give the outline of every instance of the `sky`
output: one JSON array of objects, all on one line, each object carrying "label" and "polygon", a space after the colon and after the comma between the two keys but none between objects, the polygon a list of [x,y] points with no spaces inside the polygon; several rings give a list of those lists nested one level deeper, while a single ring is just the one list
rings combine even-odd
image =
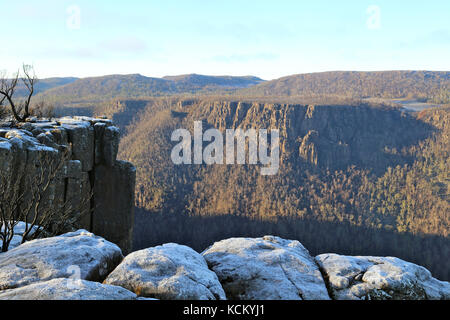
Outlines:
[{"label": "sky", "polygon": [[12,1],[0,0],[2,40],[0,48],[0,70],[14,72],[24,63],[33,65],[39,78],[70,76],[81,77],[137,73],[153,77],[193,73],[212,75],[253,75],[268,80],[299,73],[344,70],[373,71],[378,70],[450,70],[450,0],[409,1],[353,0],[332,1],[320,0],[310,1],[292,0],[199,0],[95,1],[70,0]]}]

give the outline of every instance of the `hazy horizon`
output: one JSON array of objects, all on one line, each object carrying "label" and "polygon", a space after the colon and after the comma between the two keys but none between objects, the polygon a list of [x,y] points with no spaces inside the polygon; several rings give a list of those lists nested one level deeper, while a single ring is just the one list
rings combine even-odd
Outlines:
[{"label": "hazy horizon", "polygon": [[341,72],[383,72],[398,71],[407,72],[411,71],[422,72],[450,72],[450,70],[445,70],[415,69],[411,69],[407,70],[401,69],[394,69],[390,70],[333,70],[312,72],[298,73],[289,74],[283,75],[278,78],[266,79],[254,74],[244,74],[240,75],[230,74],[203,74],[199,73],[175,74],[168,74],[161,76],[157,76],[139,73],[109,73],[89,76],[83,77],[78,77],[70,75],[63,76],[59,76],[39,77],[39,74],[35,75],[41,80],[55,78],[75,78],[79,79],[94,78],[98,78],[110,76],[123,76],[138,75],[143,76],[149,78],[158,78],[160,79],[168,77],[184,76],[193,75],[205,76],[220,77],[256,77],[264,81],[270,81],[292,76],[306,74],[324,73]]}]

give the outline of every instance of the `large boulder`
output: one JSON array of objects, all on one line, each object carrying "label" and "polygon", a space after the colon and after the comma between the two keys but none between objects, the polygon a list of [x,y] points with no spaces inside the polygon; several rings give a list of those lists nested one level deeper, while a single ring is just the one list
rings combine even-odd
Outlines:
[{"label": "large boulder", "polygon": [[136,295],[133,293],[121,287],[101,284],[101,283],[83,280],[76,280],[64,278],[59,278],[43,282],[34,283],[24,287],[0,291],[0,300],[132,300],[136,299]]},{"label": "large boulder", "polygon": [[233,238],[216,242],[202,253],[209,266],[218,276],[227,295],[227,299],[242,300],[293,300],[330,299],[323,279],[318,267],[306,248],[298,241],[285,240],[275,236],[266,236],[262,238]]},{"label": "large boulder", "polygon": [[118,265],[123,258],[122,252],[118,246],[84,230],[78,230],[78,231],[51,238],[39,239],[27,242],[7,252],[0,254],[0,290],[10,289],[24,286],[33,283],[45,281],[57,278],[68,278],[76,276],[77,278],[94,281],[102,281],[107,275],[111,271]]},{"label": "large boulder", "polygon": [[201,255],[189,247],[176,244],[171,243],[134,252],[127,256],[122,262],[106,279],[104,283],[121,286],[141,296],[169,300],[205,300],[226,299],[225,294],[220,284],[216,275],[208,268],[207,264]]},{"label": "large boulder", "polygon": [[396,299],[394,300],[450,299],[450,283],[438,280],[432,277],[430,272],[423,267],[394,257],[349,256],[348,256],[333,254],[321,254],[315,258],[328,281],[329,286],[333,299],[342,300],[377,299],[385,300]]}]

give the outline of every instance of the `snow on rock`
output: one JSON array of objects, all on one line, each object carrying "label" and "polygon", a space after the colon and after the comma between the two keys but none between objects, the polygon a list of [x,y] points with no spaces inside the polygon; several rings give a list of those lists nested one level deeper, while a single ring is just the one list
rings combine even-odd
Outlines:
[{"label": "snow on rock", "polygon": [[216,275],[208,268],[207,264],[201,255],[189,247],[172,243],[163,245],[134,252],[127,256],[122,262],[106,279],[103,283],[121,286],[129,290],[134,292],[140,296],[160,299],[181,300],[213,300],[226,299],[225,294],[220,284]]},{"label": "snow on rock", "polygon": [[298,241],[285,240],[275,236],[266,236],[262,238],[233,238],[216,242],[202,253],[209,266],[218,276],[227,295],[227,299],[242,300],[269,300],[330,299],[323,279],[318,267],[306,248]]},{"label": "snow on rock", "polygon": [[7,252],[0,254],[0,290],[10,289],[24,286],[33,283],[45,281],[57,278],[66,278],[77,276],[81,279],[96,281],[102,281],[108,274],[112,270],[118,265],[123,258],[121,250],[118,246],[84,230],[78,230],[78,231],[51,238],[39,239],[27,242]]},{"label": "snow on rock", "polygon": [[423,299],[450,299],[450,283],[438,280],[432,277],[430,272],[423,267],[394,257],[349,256],[333,254],[321,254],[316,257],[316,260],[328,280],[329,286],[334,299],[341,300],[374,299],[402,299],[420,300]]},{"label": "snow on rock", "polygon": [[34,283],[23,287],[1,291],[0,292],[0,300],[132,300],[136,299],[136,295],[133,293],[121,287],[103,284],[96,282],[63,278],[59,278],[43,282]]},{"label": "snow on rock", "polygon": [[11,129],[5,134],[5,138],[12,140],[14,139],[19,142],[19,143],[22,147],[31,148],[52,152],[56,152],[56,150],[54,149],[41,144],[40,143],[37,139],[33,137],[32,133],[26,130]]}]

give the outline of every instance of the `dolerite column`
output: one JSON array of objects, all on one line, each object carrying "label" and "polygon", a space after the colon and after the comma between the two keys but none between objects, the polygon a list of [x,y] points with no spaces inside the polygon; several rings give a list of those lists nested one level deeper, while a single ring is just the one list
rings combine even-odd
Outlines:
[{"label": "dolerite column", "polygon": [[120,138],[120,133],[117,127],[111,125],[111,123],[95,123],[94,128],[95,134],[94,181],[93,185],[94,193],[93,197],[92,232],[107,239],[108,240],[115,243],[122,249],[125,254],[131,251],[132,247],[132,239],[134,220],[134,194],[136,174],[136,168],[129,162],[116,160]]},{"label": "dolerite column", "polygon": [[116,244],[121,248],[124,254],[130,253],[132,247],[132,239],[134,220],[134,196],[136,173],[136,169],[131,163],[124,161],[116,160],[112,167],[101,165],[96,166],[95,171],[94,194],[94,210],[92,218],[92,228],[94,234],[99,235]]}]

